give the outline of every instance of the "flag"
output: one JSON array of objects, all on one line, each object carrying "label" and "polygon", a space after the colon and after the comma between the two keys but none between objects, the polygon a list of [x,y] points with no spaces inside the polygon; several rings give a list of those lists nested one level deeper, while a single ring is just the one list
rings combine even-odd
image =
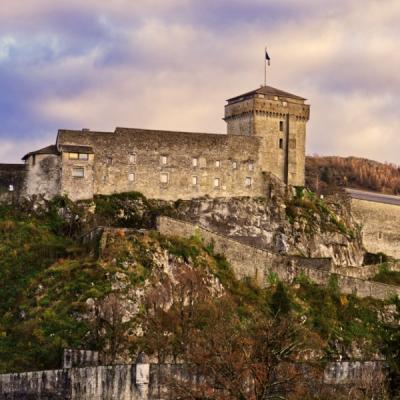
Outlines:
[{"label": "flag", "polygon": [[265,49],[265,58],[268,63],[268,67],[270,64],[270,58],[268,54],[267,49]]}]

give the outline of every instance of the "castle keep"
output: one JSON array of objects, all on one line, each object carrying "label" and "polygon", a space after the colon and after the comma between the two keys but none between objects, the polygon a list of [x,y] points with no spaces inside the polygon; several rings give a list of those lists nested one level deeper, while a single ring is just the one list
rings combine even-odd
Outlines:
[{"label": "castle keep", "polygon": [[67,194],[72,200],[91,199],[94,195],[133,191],[140,191],[147,197],[169,200],[194,198],[206,195],[211,197],[260,196],[265,194],[265,174],[272,174],[288,184],[300,186],[304,184],[306,124],[309,118],[309,107],[304,98],[267,86],[249,92],[229,99],[225,108],[226,134],[217,134],[159,131],[124,128],[116,128],[114,132],[96,132],[85,129],[79,131],[59,130],[55,144],[25,155],[25,178],[23,184],[14,184],[12,178],[0,180],[3,191],[16,190],[28,196],[43,195],[49,198],[59,194]]}]

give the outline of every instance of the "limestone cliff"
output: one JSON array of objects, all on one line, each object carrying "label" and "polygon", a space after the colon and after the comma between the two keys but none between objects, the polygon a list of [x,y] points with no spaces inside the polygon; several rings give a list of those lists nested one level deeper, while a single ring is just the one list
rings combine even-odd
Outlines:
[{"label": "limestone cliff", "polygon": [[269,197],[251,198],[222,198],[216,199],[204,198],[180,202],[177,207],[178,218],[199,224],[209,229],[252,245],[270,250],[274,252],[311,257],[331,257],[336,265],[341,267],[362,265],[365,251],[362,244],[360,228],[355,222],[346,204],[339,198],[332,198],[325,201],[315,197],[312,193],[299,191],[295,193],[282,191],[276,191],[271,193]]}]

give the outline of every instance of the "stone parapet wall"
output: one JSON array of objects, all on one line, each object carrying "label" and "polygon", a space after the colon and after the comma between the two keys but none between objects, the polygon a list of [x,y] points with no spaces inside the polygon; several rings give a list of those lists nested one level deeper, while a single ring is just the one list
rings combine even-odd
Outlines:
[{"label": "stone parapet wall", "polygon": [[[190,379],[184,364],[153,364],[143,363],[123,365],[65,369],[9,374],[0,375],[0,400],[107,400],[111,399],[126,400],[153,400],[160,399],[166,392],[165,382],[172,378],[177,380]],[[376,361],[374,362],[336,362],[327,364],[323,375],[320,379],[320,383],[327,385],[353,385],[361,388],[373,380],[382,382],[385,377],[384,363]],[[303,367],[304,373],[304,379],[307,379],[307,369]]]},{"label": "stone parapet wall", "polygon": [[392,296],[400,296],[400,287],[373,282],[350,276],[335,273],[331,259],[317,258],[306,258],[276,254],[268,251],[245,244],[206,229],[198,225],[162,216],[158,218],[157,225],[159,232],[166,235],[186,237],[199,236],[207,243],[213,243],[215,251],[225,255],[239,279],[249,277],[253,279],[261,286],[267,286],[270,275],[275,274],[281,281],[292,282],[295,277],[301,274],[305,275],[318,284],[326,286],[332,277],[336,277],[341,292],[348,294],[354,294],[361,298],[370,297],[380,300],[384,300]]},{"label": "stone parapet wall", "polygon": [[363,241],[366,248],[369,252],[376,253],[381,252],[400,260],[400,206],[357,199],[352,198],[351,205],[352,212],[356,219],[362,224],[363,230]]}]

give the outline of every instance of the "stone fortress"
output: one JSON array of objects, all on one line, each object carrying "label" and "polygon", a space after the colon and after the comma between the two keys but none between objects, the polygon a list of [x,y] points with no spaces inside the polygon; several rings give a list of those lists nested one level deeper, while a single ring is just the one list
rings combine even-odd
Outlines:
[{"label": "stone fortress", "polygon": [[27,196],[43,195],[49,198],[59,194],[67,194],[72,200],[89,199],[94,195],[133,191],[140,191],[147,197],[167,200],[188,199],[207,195],[211,197],[260,196],[265,194],[264,173],[271,173],[287,184],[298,186],[304,185],[306,124],[309,118],[310,107],[303,98],[268,86],[229,99],[225,108],[225,120],[227,124],[227,134],[215,134],[157,131],[138,129],[116,128],[114,132],[96,132],[85,129],[81,131],[59,130],[55,144],[24,155],[25,167],[8,165],[8,173],[14,171],[14,180],[5,178],[7,166],[0,167],[1,183],[5,191],[10,189]]},{"label": "stone fortress", "polygon": [[[114,132],[106,132],[59,130],[55,144],[29,153],[23,157],[25,164],[0,164],[0,199],[15,200],[21,197],[52,197],[66,194],[73,200],[91,199],[94,195],[136,191],[143,193],[146,197],[166,200],[193,199],[206,196],[217,202],[216,198],[265,197],[272,208],[271,181],[278,181],[285,191],[290,186],[303,186],[305,181],[305,154],[306,124],[309,118],[310,108],[301,97],[267,86],[260,88],[228,100],[225,108],[226,134],[216,134],[158,131],[138,129],[116,128]],[[105,366],[99,365],[97,353],[70,350],[65,355],[63,369],[0,375],[0,400],[17,400],[29,398],[52,400],[61,399],[151,399],[159,398],[162,379],[170,373],[179,375],[181,366],[153,364],[139,360],[136,364]],[[377,266],[337,265],[331,257],[310,257],[272,252],[264,248],[247,243],[240,237],[233,237],[201,225],[203,214],[199,221],[191,222],[160,216],[157,222],[157,229],[161,234],[188,237],[199,234],[207,244],[212,242],[218,252],[225,254],[238,278],[251,277],[262,286],[266,284],[268,275],[274,272],[281,280],[291,282],[300,272],[320,285],[327,285],[334,273],[341,292],[382,300],[390,296],[400,296],[400,288],[368,280],[377,273]],[[367,249],[373,251],[383,251],[398,257],[399,236],[396,221],[400,221],[400,202],[393,200],[383,206],[383,197],[362,195],[349,191],[351,203],[357,217],[363,222]],[[347,361],[327,364],[322,381],[328,385],[362,385],[362,377],[367,373],[376,377],[383,365],[381,361]],[[85,234],[82,240],[97,244],[105,242],[109,227],[99,227]],[[383,247],[375,247],[377,234]],[[400,264],[396,263],[392,270],[400,270]],[[346,247],[346,243],[339,242],[336,246]],[[249,211],[249,218],[258,216]],[[261,231],[260,222],[254,227]]]}]

